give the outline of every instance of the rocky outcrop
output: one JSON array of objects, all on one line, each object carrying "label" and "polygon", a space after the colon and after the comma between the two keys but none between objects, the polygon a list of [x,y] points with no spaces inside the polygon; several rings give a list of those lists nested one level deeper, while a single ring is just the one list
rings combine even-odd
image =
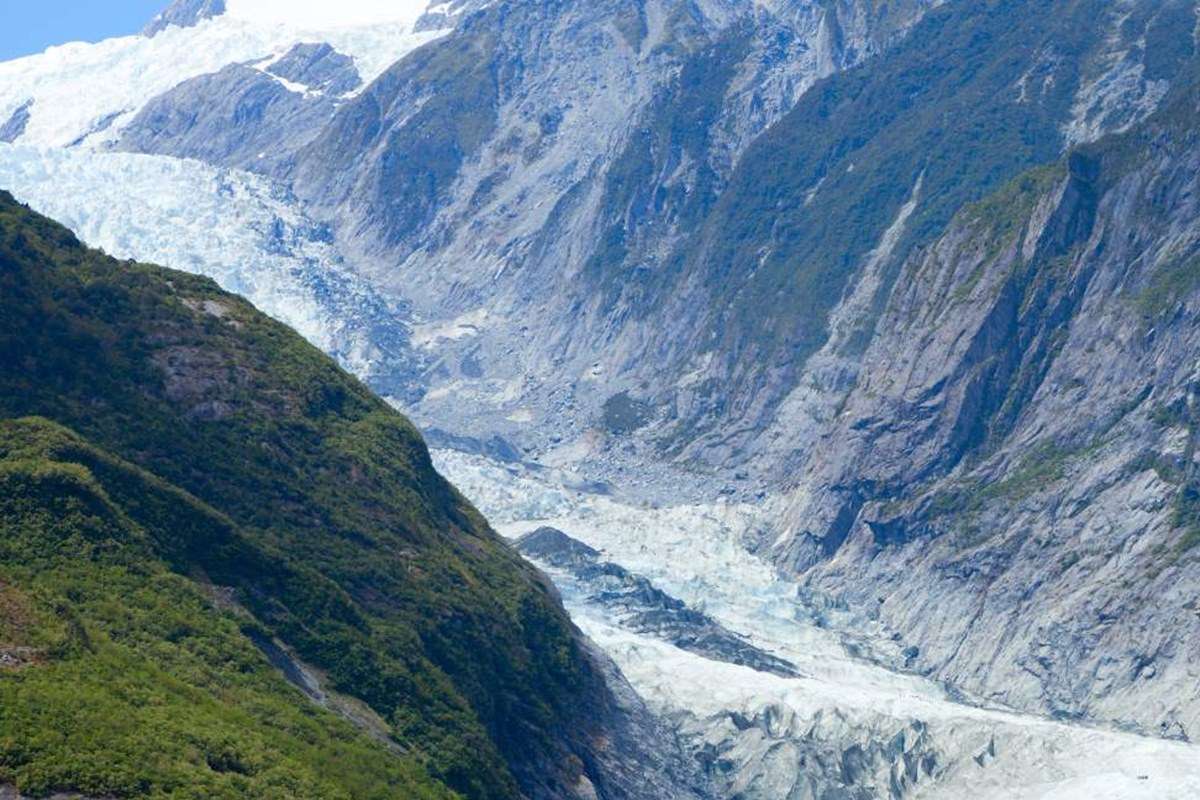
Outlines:
[{"label": "rocky outcrop", "polygon": [[160,13],[143,29],[142,34],[151,37],[170,26],[188,27],[196,25],[203,20],[224,14],[226,9],[226,0],[175,0],[170,6]]},{"label": "rocky outcrop", "polygon": [[34,103],[30,99],[17,108],[0,128],[0,142],[7,143],[13,143],[23,135],[30,118],[30,109]]},{"label": "rocky outcrop", "polygon": [[146,104],[123,130],[114,148],[127,151],[195,158],[214,164],[272,174],[280,171],[294,152],[315,136],[336,110],[339,96],[361,84],[352,61],[326,45],[300,44],[274,63],[234,64],[212,74],[193,78]]},{"label": "rocky outcrop", "polygon": [[279,59],[267,65],[264,71],[303,87],[309,92],[341,96],[353,91],[361,86],[362,80],[352,59],[325,43],[302,43],[296,45]]},{"label": "rocky outcrop", "polygon": [[794,664],[754,645],[747,639],[731,631],[701,611],[695,609],[655,587],[651,581],[610,561],[603,560],[599,552],[553,528],[541,528],[521,537],[516,543],[518,551],[530,560],[558,573],[559,584],[569,580],[573,591],[586,595],[589,603],[602,607],[623,627],[636,633],[647,634],[671,643],[682,650],[716,661],[747,667],[756,671],[782,677],[797,677]]}]

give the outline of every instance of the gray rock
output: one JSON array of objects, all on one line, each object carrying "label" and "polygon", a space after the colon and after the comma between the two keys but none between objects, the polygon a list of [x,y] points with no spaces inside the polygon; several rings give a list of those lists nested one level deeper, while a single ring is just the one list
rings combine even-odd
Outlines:
[{"label": "gray rock", "polygon": [[24,133],[30,118],[30,110],[33,104],[33,100],[28,100],[14,111],[8,119],[0,128],[0,142],[12,143],[19,139]]},{"label": "gray rock", "polygon": [[683,650],[717,661],[735,664],[782,677],[794,677],[798,674],[794,665],[752,644],[703,613],[658,589],[646,578],[631,572],[618,564],[602,560],[600,553],[555,528],[541,528],[520,538],[516,543],[518,551],[529,559],[570,576],[570,590],[587,595],[587,602],[606,609],[622,626],[634,632],[651,635],[669,642]]},{"label": "gray rock", "polygon": [[1200,97],[1189,89],[1148,122],[1126,134],[1074,152],[1061,167],[1036,172],[962,214],[935,245],[907,260],[858,368],[856,383],[798,471],[796,498],[782,537],[763,549],[814,587],[839,595],[855,606],[876,605],[882,618],[920,650],[914,659],[923,669],[979,697],[1068,719],[1099,719],[1150,734],[1190,739],[1200,727],[1200,701],[1189,678],[1199,667],[1200,624],[1193,599],[1200,590],[1196,527],[1196,354],[1200,352],[1200,148],[1193,133]]},{"label": "gray rock", "polygon": [[363,83],[352,59],[325,43],[303,43],[295,46],[284,56],[267,67],[267,71],[292,82],[303,85],[314,91],[339,96],[355,90]]},{"label": "gray rock", "polygon": [[[603,401],[622,392],[648,401],[659,417],[683,430],[693,421],[715,424],[714,407],[733,417],[746,411],[715,388],[731,362],[696,367],[712,322],[695,319],[702,309],[721,306],[683,286],[661,289],[660,297],[676,296],[684,308],[667,311],[640,293],[640,277],[663,273],[672,250],[693,230],[751,143],[787,113],[808,88],[825,75],[876,56],[902,35],[937,0],[911,0],[889,5],[886,15],[856,2],[719,3],[606,0],[596,3],[498,3],[455,17],[456,31],[405,58],[338,113],[328,128],[298,155],[292,176],[297,193],[338,230],[339,243],[376,283],[408,298],[425,318],[442,322],[482,308],[493,312],[476,337],[443,343],[447,365],[472,357],[470,375],[449,370],[429,375],[431,388],[461,382],[473,391],[433,392],[414,414],[475,436],[528,428],[563,441],[602,418]],[[650,425],[615,450],[591,461],[597,479],[613,480],[616,465],[659,457],[665,446],[662,427]],[[517,398],[496,388],[510,381],[523,386]],[[626,253],[628,264],[609,263],[612,253]]]},{"label": "gray rock", "polygon": [[[280,171],[291,155],[326,124],[335,111],[335,99],[325,94],[294,91],[272,75],[249,64],[240,64],[228,66],[217,73],[193,78],[147,103],[124,129],[114,148],[125,151],[193,158],[216,164],[269,174]],[[310,63],[316,77],[344,84],[349,73],[325,70],[337,63],[335,52]],[[285,67],[291,75],[304,71],[304,57],[294,55]]]},{"label": "gray rock", "polygon": [[523,536],[517,540],[517,548],[526,557],[557,568],[582,568],[598,563],[601,553],[555,528],[543,527]]},{"label": "gray rock", "polygon": [[145,36],[151,37],[170,26],[189,27],[194,26],[202,20],[222,15],[226,10],[226,0],[175,0],[171,5],[154,17],[141,32]]}]

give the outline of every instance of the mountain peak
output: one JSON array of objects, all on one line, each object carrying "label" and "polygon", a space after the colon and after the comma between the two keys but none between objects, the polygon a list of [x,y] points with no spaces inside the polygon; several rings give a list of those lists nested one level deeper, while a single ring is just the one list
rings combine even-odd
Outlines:
[{"label": "mountain peak", "polygon": [[171,5],[157,15],[142,31],[145,36],[151,37],[170,26],[189,27],[196,25],[203,20],[222,15],[226,12],[226,0],[176,0]]}]

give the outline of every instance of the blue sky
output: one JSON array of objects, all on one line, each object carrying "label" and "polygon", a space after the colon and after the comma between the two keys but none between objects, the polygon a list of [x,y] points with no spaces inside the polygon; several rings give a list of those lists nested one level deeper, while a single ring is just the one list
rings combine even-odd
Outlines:
[{"label": "blue sky", "polygon": [[79,40],[94,41],[114,36],[137,32],[159,11],[169,4],[170,0],[0,0],[0,61],[42,51],[50,45]]}]

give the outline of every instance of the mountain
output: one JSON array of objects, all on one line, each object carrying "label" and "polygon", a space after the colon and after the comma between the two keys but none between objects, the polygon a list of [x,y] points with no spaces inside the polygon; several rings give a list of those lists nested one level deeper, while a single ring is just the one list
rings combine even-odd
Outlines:
[{"label": "mountain", "polygon": [[[107,135],[118,150],[201,159],[218,166],[253,170],[289,186],[312,216],[331,227],[340,250],[375,287],[407,302],[428,333],[416,346],[432,355],[423,395],[410,408],[420,422],[485,438],[499,432],[553,461],[557,442],[586,448],[596,464],[656,461],[709,470],[744,470],[773,483],[786,482],[847,382],[905,255],[935,240],[962,205],[980,200],[1027,169],[1057,160],[1069,147],[1127,128],[1154,111],[1193,55],[1195,3],[1019,2],[820,3],[803,0],[674,3],[549,1],[457,5],[451,15],[426,14],[413,29],[439,28],[427,44],[383,69],[369,71],[351,94],[331,95],[310,79],[277,80],[271,61],[234,63],[134,101]],[[605,410],[627,396],[636,410],[631,427],[609,425]],[[823,400],[805,400],[814,384]]]},{"label": "mountain", "polygon": [[763,546],[780,562],[871,603],[921,650],[923,665],[959,686],[1011,704],[1039,707],[1068,718],[1101,718],[1159,734],[1190,740],[1200,725],[1200,708],[1191,678],[1198,632],[1193,598],[1200,576],[1196,550],[1194,429],[1196,305],[1200,297],[1196,205],[1200,84],[1182,84],[1147,121],[1122,134],[1074,149],[1065,159],[1021,176],[998,193],[963,209],[940,237],[905,260],[864,354],[859,382],[845,397],[841,413],[805,462],[787,519],[792,532]]},{"label": "mountain", "polygon": [[68,790],[99,796],[475,797],[686,797],[684,779],[643,769],[642,738],[662,739],[637,707],[619,703],[606,684],[606,666],[579,637],[546,581],[495,536],[477,512],[433,470],[425,445],[408,422],[303,340],[205,279],[108,257],[82,246],[70,232],[0,195],[0,451],[3,515],[0,741],[0,781],[33,796]]},{"label": "mountain", "polygon": [[[213,278],[295,327],[411,417],[501,529],[544,563],[576,621],[616,663],[660,721],[632,714],[637,731],[673,729],[714,797],[872,797],[1195,796],[1197,701],[1195,378],[1197,83],[1200,7],[1196,0],[464,0],[436,4],[349,0],[343,4],[180,0],[142,36],[62,48],[0,67],[0,184],[120,257],[155,258]],[[232,517],[181,477],[53,416],[110,455],[138,465]],[[601,658],[610,693],[626,704],[628,684]],[[531,781],[501,745],[498,756],[522,787]],[[667,754],[648,758],[683,776],[670,735]]]}]

